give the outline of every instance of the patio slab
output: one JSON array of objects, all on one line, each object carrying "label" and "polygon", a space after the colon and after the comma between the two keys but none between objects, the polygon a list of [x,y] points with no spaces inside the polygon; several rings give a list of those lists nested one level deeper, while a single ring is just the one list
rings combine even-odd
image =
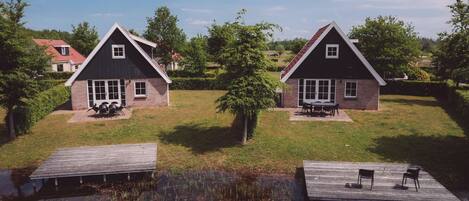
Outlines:
[{"label": "patio slab", "polygon": [[284,111],[289,112],[289,120],[292,121],[328,121],[349,122],[353,122],[353,120],[348,116],[344,110],[339,110],[339,113],[334,116],[329,115],[319,116],[320,115],[314,116],[308,115],[304,113],[302,113],[300,108],[274,108],[274,111]]},{"label": "patio slab", "polygon": [[131,117],[132,111],[131,109],[125,108],[124,108],[121,113],[121,114],[116,116],[110,117],[96,117],[95,112],[91,110],[92,111],[82,110],[78,110],[73,112],[74,115],[66,122],[70,123],[89,122],[104,121],[117,120],[128,119]]}]

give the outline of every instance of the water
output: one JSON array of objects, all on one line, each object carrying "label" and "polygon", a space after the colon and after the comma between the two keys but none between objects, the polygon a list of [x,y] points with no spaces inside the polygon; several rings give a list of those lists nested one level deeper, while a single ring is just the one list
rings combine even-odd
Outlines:
[{"label": "water", "polygon": [[32,182],[28,179],[31,169],[21,170],[0,170],[0,200],[300,200],[305,200],[305,189],[303,179],[299,176],[269,175],[223,171],[213,171],[209,170],[201,171],[160,171],[153,180],[148,174],[133,174],[130,183],[125,175],[111,175],[106,178],[108,182],[104,183],[101,177],[84,177],[84,184],[80,185],[78,178],[63,179],[59,180],[59,185],[56,189],[53,180],[48,181],[43,185],[41,181]]}]

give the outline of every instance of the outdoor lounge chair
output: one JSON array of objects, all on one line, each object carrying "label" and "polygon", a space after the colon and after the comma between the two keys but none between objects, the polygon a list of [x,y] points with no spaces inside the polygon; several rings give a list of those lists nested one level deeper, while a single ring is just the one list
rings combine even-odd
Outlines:
[{"label": "outdoor lounge chair", "polygon": [[374,189],[373,188],[374,180],[374,170],[360,169],[359,170],[358,179],[357,183],[360,185],[362,185],[362,179],[371,179],[371,186],[370,190]]},{"label": "outdoor lounge chair", "polygon": [[409,168],[406,173],[403,174],[402,184],[403,188],[405,183],[406,184],[407,183],[407,179],[413,179],[414,181],[415,188],[418,193],[418,188],[420,188],[419,180],[419,176],[420,168]]}]

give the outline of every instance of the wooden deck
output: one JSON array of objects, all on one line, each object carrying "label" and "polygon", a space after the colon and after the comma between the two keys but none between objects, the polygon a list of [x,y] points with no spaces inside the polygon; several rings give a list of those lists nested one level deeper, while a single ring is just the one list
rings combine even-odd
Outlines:
[{"label": "wooden deck", "polygon": [[[420,171],[420,182],[421,188],[416,192],[413,181],[408,179],[407,188],[403,188],[401,184],[403,173],[411,166],[407,164],[389,163],[362,163],[338,162],[303,161],[305,179],[308,197],[312,200],[412,200],[417,201],[421,200],[430,201],[435,200],[455,201],[460,199],[455,196],[425,171]],[[370,190],[371,181],[366,179],[362,180],[363,188],[357,186],[358,169],[371,169],[375,170],[375,177],[373,190]]]},{"label": "wooden deck", "polygon": [[157,144],[124,144],[120,145],[92,146],[70,148],[65,148],[59,149],[48,158],[39,168],[34,171],[30,177],[33,180],[42,179],[71,177],[128,173],[147,172],[152,172],[156,170],[157,148]]}]

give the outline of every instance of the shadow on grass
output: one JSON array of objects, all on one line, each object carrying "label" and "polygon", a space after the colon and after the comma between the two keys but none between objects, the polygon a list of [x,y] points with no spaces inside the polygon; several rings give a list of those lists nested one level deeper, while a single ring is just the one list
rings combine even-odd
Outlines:
[{"label": "shadow on grass", "polygon": [[440,106],[440,105],[439,101],[435,100],[426,100],[408,99],[382,99],[379,101],[391,103],[396,103],[404,105],[412,106],[416,105],[421,106]]},{"label": "shadow on grass", "polygon": [[440,182],[451,190],[460,190],[469,186],[469,160],[466,159],[469,155],[469,143],[468,138],[451,136],[438,137],[434,136],[406,135],[398,135],[400,136],[388,137],[382,137],[375,140],[376,145],[374,148],[370,148],[369,151],[379,154],[384,158],[393,161],[405,162],[422,166],[424,169],[432,175]]},{"label": "shadow on grass", "polygon": [[223,148],[231,147],[239,145],[239,140],[234,133],[235,129],[228,127],[223,127],[217,126],[207,127],[201,124],[186,124],[177,126],[173,130],[169,132],[165,132],[160,135],[160,139],[162,143],[171,144],[181,145],[185,147],[191,148],[192,152],[196,154],[202,154],[208,152],[218,151]]}]

